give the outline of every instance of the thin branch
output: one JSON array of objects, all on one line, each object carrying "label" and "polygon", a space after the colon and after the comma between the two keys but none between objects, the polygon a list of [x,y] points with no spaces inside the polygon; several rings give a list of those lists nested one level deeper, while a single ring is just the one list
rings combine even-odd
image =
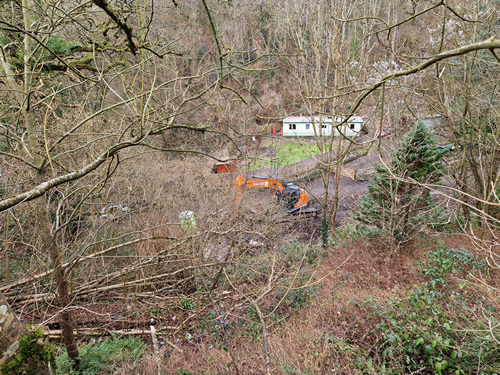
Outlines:
[{"label": "thin branch", "polygon": [[93,0],[93,3],[100,8],[117,24],[119,28],[123,30],[126,36],[131,53],[135,55],[137,51],[137,47],[134,42],[132,37],[132,28],[124,21],[120,17],[107,2],[106,0]]},{"label": "thin branch", "polygon": [[3,155],[7,157],[13,158],[24,163],[30,167],[36,169],[34,170],[39,170],[39,168],[27,161],[26,158],[23,158],[19,156],[1,151],[0,150],[0,155]]},{"label": "thin branch", "polygon": [[266,374],[271,374],[271,363],[269,347],[269,342],[266,325],[265,322],[263,315],[258,305],[255,301],[252,301],[252,303],[255,308],[261,324],[262,330],[263,339],[264,347],[264,354],[266,370]]},{"label": "thin branch", "polygon": [[213,34],[216,44],[218,51],[219,56],[220,72],[220,83],[222,86],[223,70],[223,56],[216,30],[215,25],[212,18],[210,10],[209,10],[205,0],[202,0],[203,5],[207,14],[209,21],[211,30]]},{"label": "thin branch", "polygon": [[[500,48],[500,39],[495,39],[495,35],[487,40],[471,44],[441,53],[427,60],[422,63],[405,70],[389,74],[385,76],[379,81],[370,87],[366,88],[364,93],[360,95],[352,107],[350,113],[345,118],[339,126],[341,126],[351,118],[364,100],[381,86],[387,82],[397,78],[417,73],[418,72],[424,70],[440,61],[454,57],[459,56],[475,51],[487,49],[492,50]],[[311,97],[306,98],[319,100],[322,99],[332,99],[334,96],[316,97]]]},{"label": "thin branch", "polygon": [[101,166],[104,162],[123,149],[138,145],[148,136],[144,136],[138,136],[129,141],[120,143],[109,148],[100,155],[95,160],[79,170],[60,176],[54,178],[44,182],[36,186],[30,190],[19,194],[13,197],[0,201],[0,212],[11,208],[20,203],[35,199],[43,195],[52,188],[68,182],[73,181],[87,175]]}]

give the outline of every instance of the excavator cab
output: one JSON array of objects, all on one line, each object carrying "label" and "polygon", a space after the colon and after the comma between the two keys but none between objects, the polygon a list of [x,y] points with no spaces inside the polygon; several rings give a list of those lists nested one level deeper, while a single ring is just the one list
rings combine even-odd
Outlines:
[{"label": "excavator cab", "polygon": [[288,212],[293,213],[297,211],[302,208],[306,207],[308,205],[308,201],[307,192],[303,189],[295,185],[291,184],[287,184],[281,193],[276,195],[279,197],[278,200],[281,200]]}]

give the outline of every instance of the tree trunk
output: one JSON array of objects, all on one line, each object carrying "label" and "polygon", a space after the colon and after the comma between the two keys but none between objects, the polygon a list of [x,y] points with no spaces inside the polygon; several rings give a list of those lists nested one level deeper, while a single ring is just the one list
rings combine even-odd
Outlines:
[{"label": "tree trunk", "polygon": [[55,352],[53,346],[43,339],[43,333],[40,329],[28,330],[23,323],[19,320],[14,312],[8,304],[4,295],[0,292],[0,371],[4,374],[22,374],[53,375],[51,367],[55,365]]},{"label": "tree trunk", "polygon": [[51,234],[50,229],[48,211],[45,203],[45,199],[39,199],[37,202],[39,206],[38,219],[38,224],[42,231],[42,238],[45,249],[49,254],[57,287],[57,297],[61,312],[61,327],[65,346],[69,357],[73,359],[75,366],[78,366],[77,358],[79,354],[73,329],[72,318],[71,311],[67,310],[71,302],[65,269],[62,265],[63,261],[61,253],[57,245],[55,237]]},{"label": "tree trunk", "polygon": [[0,291],[0,367],[11,360],[16,355],[20,340],[27,332],[27,331],[24,325],[18,318],[7,302],[5,297]]},{"label": "tree trunk", "polygon": [[345,156],[343,148],[344,143],[342,137],[340,137],[337,152],[337,158],[336,162],[334,182],[334,193],[331,211],[330,214],[331,230],[332,234],[335,232],[337,224],[337,214],[339,202],[339,198],[340,190],[339,192],[340,180],[341,174],[344,163]]}]

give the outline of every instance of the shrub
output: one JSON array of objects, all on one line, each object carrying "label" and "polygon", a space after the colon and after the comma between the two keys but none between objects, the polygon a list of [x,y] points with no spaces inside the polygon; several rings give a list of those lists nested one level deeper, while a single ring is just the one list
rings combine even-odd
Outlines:
[{"label": "shrub", "polygon": [[320,260],[323,255],[323,249],[319,249],[316,247],[311,247],[303,244],[297,241],[292,241],[287,243],[280,247],[279,252],[281,256],[283,256],[285,261],[289,264],[297,264],[304,259],[307,264],[311,265],[315,264]]},{"label": "shrub", "polygon": [[[449,275],[485,269],[484,261],[467,251],[441,247],[428,253],[428,260],[420,264],[420,272],[431,279],[415,287],[407,297],[391,301],[384,305],[375,305],[372,300],[366,303],[373,309],[373,314],[379,321],[372,330],[371,334],[382,339],[376,350],[380,368],[389,373],[407,373],[417,371],[423,373],[446,374],[466,374],[474,372],[480,374],[493,374],[499,371],[497,360],[500,356],[500,348],[494,339],[499,333],[499,322],[494,318],[495,310],[492,306],[488,306],[474,296],[464,297],[450,286],[447,279]],[[478,318],[477,309],[482,309],[484,319]]]},{"label": "shrub", "polygon": [[448,274],[451,273],[455,274],[462,273],[466,270],[476,271],[486,269],[486,265],[484,261],[467,250],[448,248],[442,245],[439,249],[429,252],[427,256],[428,261],[420,264],[419,267],[422,274],[435,280],[443,282]]},{"label": "shrub", "polygon": [[[381,336],[383,341],[377,348],[377,354],[381,359],[379,366],[392,369],[392,373],[409,373],[415,371],[438,374],[466,374],[474,372],[485,374],[495,374],[499,369],[496,360],[500,356],[499,348],[488,329],[486,322],[475,321],[474,311],[463,302],[457,299],[443,298],[439,300],[433,297],[429,298],[430,291],[424,287],[409,297],[400,301],[392,301],[374,312],[381,319],[372,332]],[[493,325],[498,324],[493,317],[489,316]],[[477,361],[481,356],[481,363]]]},{"label": "shrub", "polygon": [[406,242],[421,230],[423,224],[427,222],[424,216],[432,212],[433,204],[429,191],[424,184],[438,184],[446,169],[445,165],[441,160],[447,151],[436,148],[434,144],[434,139],[423,123],[418,122],[416,126],[403,136],[399,146],[394,155],[388,168],[380,166],[375,167],[376,174],[370,182],[368,188],[368,194],[362,197],[359,210],[354,216],[356,220],[368,226],[374,226],[386,233],[397,242]]}]

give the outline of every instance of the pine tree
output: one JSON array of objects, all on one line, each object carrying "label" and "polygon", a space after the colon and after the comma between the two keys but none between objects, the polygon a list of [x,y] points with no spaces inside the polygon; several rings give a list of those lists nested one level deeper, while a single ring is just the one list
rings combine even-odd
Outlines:
[{"label": "pine tree", "polygon": [[422,228],[433,204],[429,189],[420,184],[438,184],[446,171],[446,167],[441,159],[449,151],[438,149],[434,143],[434,138],[423,123],[419,122],[416,126],[403,136],[399,146],[392,159],[388,169],[379,165],[375,167],[376,173],[368,187],[368,194],[362,197],[359,210],[355,213],[354,218],[364,224],[377,227],[396,241],[401,243],[406,241]]}]

